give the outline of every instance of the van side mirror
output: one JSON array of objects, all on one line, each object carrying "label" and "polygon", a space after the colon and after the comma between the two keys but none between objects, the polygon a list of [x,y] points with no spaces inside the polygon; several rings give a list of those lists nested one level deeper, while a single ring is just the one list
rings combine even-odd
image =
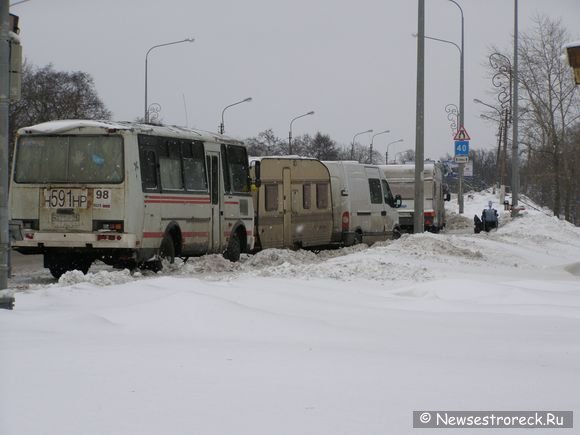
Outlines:
[{"label": "van side mirror", "polygon": [[444,197],[444,201],[450,201],[451,197],[450,193],[448,193],[450,192],[446,193]]},{"label": "van side mirror", "polygon": [[255,186],[258,188],[261,186],[261,163],[260,161],[256,161],[254,165],[255,180],[254,181]]},{"label": "van side mirror", "polygon": [[400,208],[402,205],[402,198],[400,194],[395,195],[394,206],[396,208]]}]

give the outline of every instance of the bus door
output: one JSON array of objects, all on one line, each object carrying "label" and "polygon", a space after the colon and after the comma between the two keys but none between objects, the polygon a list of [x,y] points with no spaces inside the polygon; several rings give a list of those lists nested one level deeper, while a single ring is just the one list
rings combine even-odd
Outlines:
[{"label": "bus door", "polygon": [[283,246],[287,247],[292,245],[292,209],[291,186],[291,169],[286,167],[287,168],[283,168],[283,229]]},{"label": "bus door", "polygon": [[219,153],[211,152],[206,152],[206,158],[208,175],[210,198],[210,217],[208,241],[208,251],[213,252],[221,252],[221,208],[220,179],[220,174]]}]

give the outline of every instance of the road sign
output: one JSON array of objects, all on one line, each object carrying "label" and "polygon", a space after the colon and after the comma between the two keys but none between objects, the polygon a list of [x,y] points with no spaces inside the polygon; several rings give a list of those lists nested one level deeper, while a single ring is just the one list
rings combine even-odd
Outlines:
[{"label": "road sign", "polygon": [[464,177],[473,177],[473,161],[469,161],[465,163],[464,172]]},{"label": "road sign", "polygon": [[467,163],[469,161],[468,156],[458,155],[460,156],[455,156],[455,162],[459,164],[463,163]]},{"label": "road sign", "polygon": [[471,139],[464,127],[460,127],[454,137],[454,140],[457,141],[468,141]]},{"label": "road sign", "polygon": [[455,156],[468,156],[469,154],[469,141],[465,140],[459,141],[455,141]]}]

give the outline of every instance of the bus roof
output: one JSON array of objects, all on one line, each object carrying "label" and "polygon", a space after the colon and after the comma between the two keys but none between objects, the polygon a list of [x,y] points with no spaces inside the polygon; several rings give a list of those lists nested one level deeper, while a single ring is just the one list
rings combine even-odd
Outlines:
[{"label": "bus roof", "polygon": [[201,130],[175,126],[154,125],[134,122],[120,121],[94,120],[56,120],[18,129],[18,135],[50,135],[82,133],[83,134],[97,134],[102,133],[104,129],[107,132],[128,130],[140,134],[155,135],[181,138],[185,137],[196,140],[239,144],[243,144],[243,142],[227,136]]}]

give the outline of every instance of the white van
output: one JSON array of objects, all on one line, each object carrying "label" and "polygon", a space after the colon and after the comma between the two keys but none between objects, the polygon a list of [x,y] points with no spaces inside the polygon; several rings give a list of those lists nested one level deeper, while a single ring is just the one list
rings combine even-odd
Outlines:
[{"label": "white van", "polygon": [[331,192],[333,208],[333,242],[348,246],[358,243],[365,243],[370,244],[390,238],[398,238],[400,234],[398,215],[396,209],[401,203],[401,199],[394,197],[382,172],[377,165],[367,165],[352,161],[324,161],[324,165],[329,169],[331,180]]},{"label": "white van", "polygon": [[[436,163],[424,163],[424,227],[426,231],[437,233],[446,226],[446,219],[444,201],[449,201],[450,196],[443,182],[443,175],[441,165]],[[394,193],[401,196],[402,200],[402,206],[398,209],[400,226],[403,231],[413,232],[414,220],[415,168],[415,164],[400,164],[396,165],[380,165],[382,171]]]}]

